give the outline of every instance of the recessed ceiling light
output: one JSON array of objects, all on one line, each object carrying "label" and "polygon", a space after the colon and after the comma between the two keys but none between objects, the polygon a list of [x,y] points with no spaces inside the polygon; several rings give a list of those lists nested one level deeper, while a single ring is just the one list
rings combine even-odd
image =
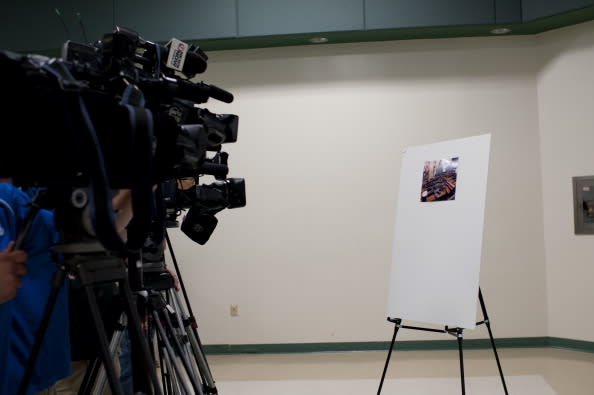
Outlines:
[{"label": "recessed ceiling light", "polygon": [[315,38],[310,38],[309,41],[311,43],[317,44],[321,43],[325,43],[328,42],[328,38],[324,37],[313,37]]},{"label": "recessed ceiling light", "polygon": [[510,33],[511,31],[511,29],[505,28],[495,28],[490,31],[490,33],[498,35]]}]

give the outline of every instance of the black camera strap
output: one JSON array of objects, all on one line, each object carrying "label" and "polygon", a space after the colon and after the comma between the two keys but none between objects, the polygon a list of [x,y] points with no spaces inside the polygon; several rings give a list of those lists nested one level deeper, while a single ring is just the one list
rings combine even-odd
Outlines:
[{"label": "black camera strap", "polygon": [[[111,191],[103,155],[95,129],[81,94],[82,90],[85,89],[85,85],[74,78],[66,66],[60,61],[55,61],[41,67],[42,69],[55,77],[61,90],[64,94],[64,108],[65,118],[71,134],[80,148],[80,158],[84,164],[89,177],[90,198],[89,202],[90,216],[97,238],[105,248],[111,251],[124,252],[126,247],[115,229],[115,222]],[[74,108],[79,109],[78,113],[70,111]]]},{"label": "black camera strap", "polygon": [[[141,249],[148,234],[153,213],[153,193],[152,189],[153,177],[153,117],[151,111],[144,107],[145,103],[143,94],[135,85],[129,84],[124,91],[120,104],[128,111],[131,135],[132,159],[132,202],[134,215],[127,227],[127,247],[129,251],[137,252]],[[136,105],[131,104],[133,97]]]}]

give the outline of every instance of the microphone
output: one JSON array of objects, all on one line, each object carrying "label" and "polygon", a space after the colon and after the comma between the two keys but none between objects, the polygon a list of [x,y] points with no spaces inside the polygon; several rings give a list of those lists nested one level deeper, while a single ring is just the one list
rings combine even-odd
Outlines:
[{"label": "microphone", "polygon": [[[171,39],[164,47],[158,44],[144,39],[136,32],[130,29],[119,26],[117,26],[112,34],[105,36],[113,36],[106,40],[110,43],[114,38],[118,43],[119,55],[132,56],[142,64],[152,66],[158,56],[159,64],[174,70],[180,71],[190,78],[205,71],[207,67],[208,56],[198,47],[188,44],[176,39]],[[133,50],[138,47],[145,48],[145,54],[140,55]]]},{"label": "microphone", "polygon": [[198,103],[206,103],[210,97],[226,103],[231,103],[234,99],[233,94],[221,88],[201,82],[195,83],[186,80],[167,77],[164,77],[160,80],[153,80],[141,81],[138,85],[145,94],[145,96],[152,96],[161,98],[162,101],[173,100],[179,98],[189,100]]},{"label": "microphone", "polygon": [[[190,78],[197,74],[202,73],[206,70],[207,66],[208,56],[199,48],[191,44],[185,56],[185,59],[180,71]],[[171,42],[165,46],[161,46],[156,44],[159,51],[162,64],[166,65],[171,50]],[[173,51],[183,51],[183,49],[173,48]],[[184,42],[180,44],[187,45]],[[175,57],[178,54],[174,54]]]}]

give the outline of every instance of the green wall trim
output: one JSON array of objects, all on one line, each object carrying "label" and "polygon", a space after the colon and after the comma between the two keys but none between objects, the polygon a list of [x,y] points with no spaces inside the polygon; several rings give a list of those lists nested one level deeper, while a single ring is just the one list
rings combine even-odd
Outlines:
[{"label": "green wall trim", "polygon": [[549,340],[551,348],[555,348],[586,352],[594,353],[594,342],[592,342],[577,340],[568,339],[564,338],[550,337]]},{"label": "green wall trim", "polygon": [[[204,345],[205,354],[214,355],[247,354],[307,353],[330,352],[377,351],[387,351],[390,345],[389,341],[381,342],[347,342],[323,343],[262,344],[228,345]],[[495,339],[496,348],[555,348],[594,353],[594,342],[552,337],[523,337],[521,338],[507,338]],[[456,338],[449,340],[413,341],[396,341],[394,351],[454,350],[458,348]],[[490,339],[464,339],[464,349],[468,350],[479,349],[491,349]]]},{"label": "green wall trim", "polygon": [[230,50],[305,45],[326,45],[324,44],[311,44],[308,39],[321,36],[328,38],[327,44],[400,40],[415,39],[426,39],[464,37],[493,36],[491,29],[504,27],[511,29],[510,35],[532,35],[559,28],[594,20],[594,5],[576,10],[538,19],[523,23],[511,24],[476,25],[408,28],[327,32],[249,37],[238,37],[189,41],[193,44],[199,46],[205,51]]}]

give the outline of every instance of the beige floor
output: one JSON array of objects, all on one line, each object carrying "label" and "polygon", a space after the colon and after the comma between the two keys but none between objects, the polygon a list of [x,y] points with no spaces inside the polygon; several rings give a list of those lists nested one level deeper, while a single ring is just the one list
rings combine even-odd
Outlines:
[{"label": "beige floor", "polygon": [[[358,388],[357,394],[376,394],[387,352],[344,352],[340,353],[211,355],[207,357],[220,395],[259,394],[285,394],[322,393],[326,395],[345,394],[344,388]],[[594,354],[554,349],[498,349],[510,394],[518,395],[594,395]],[[382,395],[431,393],[433,386],[440,386],[439,394],[460,393],[460,376],[457,350],[443,351],[398,351],[393,353]],[[464,352],[465,362],[465,374],[467,381],[467,394],[504,394],[498,375],[496,363],[490,350],[468,350]],[[440,391],[447,386],[452,391]],[[420,388],[415,391],[405,388]]]}]

